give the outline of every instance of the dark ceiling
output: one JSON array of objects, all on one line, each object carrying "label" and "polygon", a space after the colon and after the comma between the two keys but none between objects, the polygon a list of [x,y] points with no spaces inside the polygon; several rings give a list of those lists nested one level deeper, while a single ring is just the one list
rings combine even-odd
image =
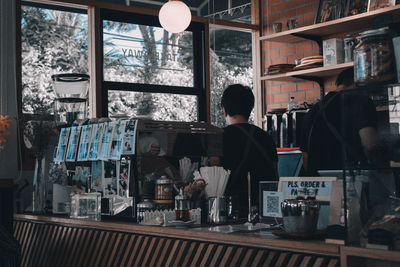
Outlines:
[{"label": "dark ceiling", "polygon": [[[251,19],[251,13],[250,4],[251,0],[183,0],[190,8],[193,15],[208,17],[219,19],[239,21],[243,22],[250,23]],[[161,6],[168,0],[130,0],[130,5],[140,7],[160,10]],[[116,3],[126,5],[127,0],[97,0],[99,1]],[[231,7],[231,13],[228,12]]]}]

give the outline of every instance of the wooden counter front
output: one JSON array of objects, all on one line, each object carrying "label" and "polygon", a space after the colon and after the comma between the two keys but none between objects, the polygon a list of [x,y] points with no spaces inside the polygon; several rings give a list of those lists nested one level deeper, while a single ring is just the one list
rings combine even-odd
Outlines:
[{"label": "wooden counter front", "polygon": [[270,234],[250,233],[235,233],[229,234],[199,231],[195,229],[180,229],[176,228],[147,226],[129,223],[115,222],[102,222],[84,221],[53,217],[24,215],[14,215],[14,235],[21,245],[23,258],[22,266],[159,266],[339,266],[340,251],[337,245],[326,244],[322,241],[301,241],[281,239]]},{"label": "wooden counter front", "polygon": [[13,189],[14,185],[12,179],[0,179],[0,226],[5,228],[10,233],[14,232],[13,231],[13,225],[12,221],[13,215]]}]

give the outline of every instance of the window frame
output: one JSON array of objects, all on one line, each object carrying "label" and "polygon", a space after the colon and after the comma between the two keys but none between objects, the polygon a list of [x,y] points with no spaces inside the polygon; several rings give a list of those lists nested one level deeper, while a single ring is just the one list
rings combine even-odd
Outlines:
[{"label": "window frame", "polygon": [[43,3],[39,2],[29,1],[21,1],[21,7],[24,6],[36,7],[37,8],[50,9],[60,11],[71,12],[75,13],[84,14],[88,15],[88,12],[87,7],[81,6],[83,7],[75,7],[62,5],[54,4]]},{"label": "window frame", "polygon": [[208,106],[206,102],[206,66],[205,39],[206,29],[204,23],[196,22],[192,21],[186,31],[191,31],[193,35],[193,87],[189,87],[165,85],[137,83],[106,81],[104,79],[104,56],[103,27],[103,21],[108,20],[125,23],[138,24],[148,26],[152,26],[161,27],[157,16],[148,15],[136,13],[105,9],[100,9],[100,31],[101,41],[100,45],[101,63],[101,77],[102,99],[101,114],[104,118],[108,116],[108,91],[115,91],[141,92],[150,93],[175,94],[195,96],[197,97],[198,112],[197,121],[207,121],[207,112]]}]

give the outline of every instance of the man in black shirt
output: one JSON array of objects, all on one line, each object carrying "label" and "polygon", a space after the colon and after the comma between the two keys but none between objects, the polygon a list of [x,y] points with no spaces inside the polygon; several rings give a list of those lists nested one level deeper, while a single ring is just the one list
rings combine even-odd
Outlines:
[{"label": "man in black shirt", "polygon": [[277,156],[276,147],[270,135],[258,127],[248,123],[249,116],[254,106],[254,96],[250,88],[239,84],[228,86],[222,96],[221,103],[228,126],[224,128],[223,141],[223,155],[222,164],[225,169],[231,169],[231,174],[227,185],[226,194],[237,197],[241,204],[247,205],[247,194],[248,184],[247,175],[250,171],[251,185],[252,204],[258,204],[259,186],[259,181],[264,180],[273,181],[278,180],[277,167]]},{"label": "man in black shirt", "polygon": [[353,70],[349,69],[341,73],[338,77],[336,82],[337,90],[327,94],[323,100],[315,104],[307,114],[302,132],[301,149],[303,153],[303,165],[307,175],[317,175],[317,170],[334,170],[343,169],[344,162],[352,164],[367,164],[371,157],[371,153],[376,143],[376,130],[377,116],[375,107],[372,101],[366,96],[342,91],[349,89],[354,88],[353,77]]}]

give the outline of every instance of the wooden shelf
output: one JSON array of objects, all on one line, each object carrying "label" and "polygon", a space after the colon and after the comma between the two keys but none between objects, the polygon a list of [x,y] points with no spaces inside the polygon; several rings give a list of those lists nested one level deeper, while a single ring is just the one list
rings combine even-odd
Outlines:
[{"label": "wooden shelf", "polygon": [[334,76],[338,74],[342,71],[348,68],[350,68],[354,66],[354,62],[348,62],[350,63],[345,63],[333,66],[313,68],[312,69],[302,70],[284,73],[283,74],[271,75],[262,76],[260,80],[277,81],[298,81],[302,79],[297,76],[318,77],[325,77]]},{"label": "wooden shelf", "polygon": [[259,40],[271,41],[276,42],[297,42],[306,40],[307,38],[300,36],[318,37],[316,38],[323,37],[322,38],[331,36],[347,32],[360,31],[372,28],[371,27],[371,23],[372,19],[382,14],[394,14],[394,21],[399,21],[399,18],[395,17],[400,15],[400,4],[390,7],[380,9],[360,14],[326,22],[303,27],[291,30],[284,31],[282,32],[259,37]]}]

